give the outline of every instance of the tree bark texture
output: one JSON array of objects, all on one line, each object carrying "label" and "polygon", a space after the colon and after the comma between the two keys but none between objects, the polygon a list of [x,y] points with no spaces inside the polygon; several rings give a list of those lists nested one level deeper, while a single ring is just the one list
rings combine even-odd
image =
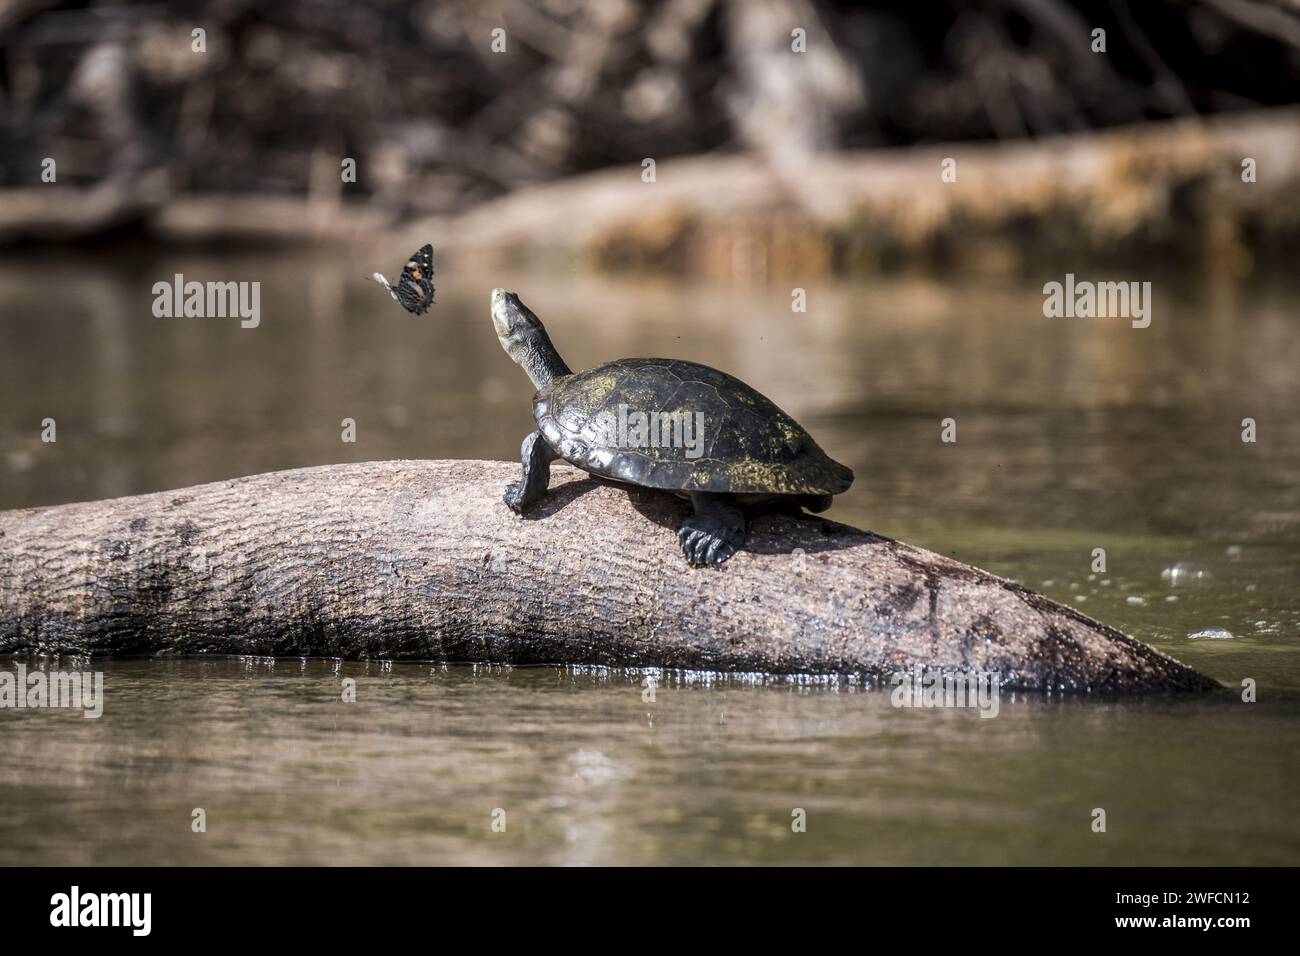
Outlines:
[{"label": "tree bark texture", "polygon": [[555,467],[549,496],[526,517],[513,515],[500,500],[505,484],[518,478],[518,464],[480,461],[396,461],[326,466],[258,475],[168,492],[0,513],[0,654],[232,654],[679,668],[787,674],[834,674],[875,682],[912,667],[996,672],[1004,687],[1074,691],[1206,690],[1217,683],[1133,638],[1006,580],[925,550],[811,515],[772,511],[752,513],[749,545],[721,568],[691,569],[681,556],[675,532],[689,505],[671,494],[600,482],[566,466]]}]

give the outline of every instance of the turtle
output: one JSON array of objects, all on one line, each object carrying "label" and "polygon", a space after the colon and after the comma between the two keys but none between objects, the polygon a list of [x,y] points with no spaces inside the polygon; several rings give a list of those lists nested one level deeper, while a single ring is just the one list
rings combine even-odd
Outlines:
[{"label": "turtle", "polygon": [[692,566],[720,565],[744,545],[747,535],[745,508],[777,499],[820,513],[854,481],[851,469],[828,456],[796,421],[755,389],[725,372],[687,360],[663,358],[627,358],[573,373],[553,345],[541,321],[516,294],[497,287],[491,294],[491,315],[498,340],[508,355],[526,372],[536,389],[532,407],[537,426],[521,443],[522,480],[508,484],[502,499],[515,514],[523,514],[546,496],[551,462],[561,459],[598,478],[670,492],[690,500],[693,512],[678,529],[679,545]]}]

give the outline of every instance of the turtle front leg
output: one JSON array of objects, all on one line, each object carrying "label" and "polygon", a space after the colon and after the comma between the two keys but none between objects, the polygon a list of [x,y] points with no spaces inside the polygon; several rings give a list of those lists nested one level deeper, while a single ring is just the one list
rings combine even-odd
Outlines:
[{"label": "turtle front leg", "polygon": [[687,559],[692,565],[718,565],[730,558],[745,542],[747,534],[744,512],[730,495],[706,493],[691,493],[690,497],[695,513],[684,522],[678,532],[680,544]]},{"label": "turtle front leg", "polygon": [[534,431],[524,438],[521,447],[521,456],[523,469],[522,482],[509,483],[503,497],[504,502],[517,514],[544,497],[549,481],[549,465],[557,457],[546,442],[540,431]]}]

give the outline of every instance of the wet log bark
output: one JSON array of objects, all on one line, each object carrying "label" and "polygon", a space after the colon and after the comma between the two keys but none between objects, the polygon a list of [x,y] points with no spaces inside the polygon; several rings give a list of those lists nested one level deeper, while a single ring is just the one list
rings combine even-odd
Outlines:
[{"label": "wet log bark", "polygon": [[569,467],[555,468],[551,493],[532,516],[517,518],[499,500],[516,464],[475,461],[402,461],[328,466],[265,474],[162,493],[0,513],[0,653],[312,655],[524,664],[561,663],[848,675],[874,681],[913,666],[997,672],[1005,686],[1074,691],[1204,690],[1216,683],[1146,645],[1009,581],[924,550],[810,515],[772,512],[753,515],[749,546],[720,569],[689,569],[674,534],[687,505],[672,495],[600,483]]}]

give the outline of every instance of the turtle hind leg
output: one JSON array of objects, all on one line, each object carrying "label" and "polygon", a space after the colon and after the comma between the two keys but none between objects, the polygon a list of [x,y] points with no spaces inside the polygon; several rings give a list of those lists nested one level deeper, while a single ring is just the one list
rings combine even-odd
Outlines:
[{"label": "turtle hind leg", "polygon": [[557,457],[546,442],[540,431],[534,431],[524,438],[521,447],[521,457],[523,469],[522,481],[509,484],[503,497],[504,501],[517,515],[545,496],[549,482],[549,465]]},{"label": "turtle hind leg", "polygon": [[680,545],[688,561],[693,565],[718,565],[730,558],[746,541],[746,524],[743,510],[729,494],[692,493],[689,497],[694,508],[694,514],[684,522],[678,533]]}]

